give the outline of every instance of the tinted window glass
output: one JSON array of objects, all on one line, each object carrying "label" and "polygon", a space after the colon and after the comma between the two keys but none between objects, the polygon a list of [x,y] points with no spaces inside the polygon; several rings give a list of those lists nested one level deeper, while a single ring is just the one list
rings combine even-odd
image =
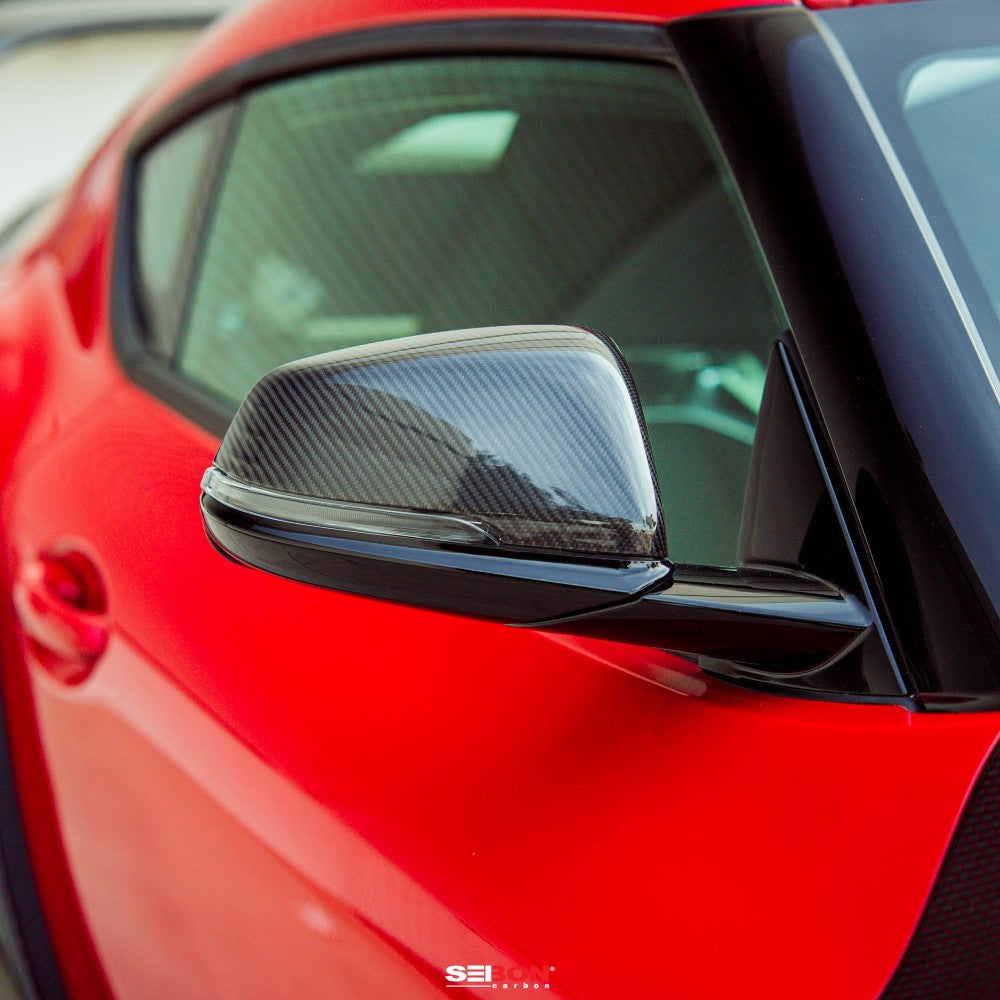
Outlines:
[{"label": "tinted window glass", "polygon": [[938,268],[947,270],[946,281],[958,284],[947,292],[949,305],[957,305],[982,361],[992,396],[1000,395],[1000,232],[996,223],[1000,209],[1000,118],[1000,21],[994,0],[964,0],[961,17],[952,17],[952,4],[945,0],[928,0],[917,5],[878,5],[847,10],[830,10],[818,15],[833,32],[832,41],[840,45],[903,174],[902,184],[911,193],[917,218],[930,227],[926,237],[933,252],[943,258]]},{"label": "tinted window glass", "polygon": [[1000,206],[1000,128],[995,127],[1000,108],[1000,48],[967,52],[953,52],[921,60],[917,67],[905,73],[902,99],[906,120],[956,229],[988,295],[996,318],[1000,319],[1000,228],[996,225]]},{"label": "tinted window glass", "polygon": [[685,562],[733,563],[748,462],[770,343],[784,324],[722,175],[705,141],[679,75],[665,67],[600,61],[496,57],[404,61],[330,71],[262,88],[246,99],[206,238],[175,363],[183,377],[235,405],[259,376],[280,363],[337,348],[436,330],[516,323],[569,323],[598,329],[616,339],[636,375],[661,479],[671,557]]},{"label": "tinted window glass", "polygon": [[141,299],[144,304],[150,347],[167,357],[174,353],[177,330],[181,322],[196,233],[211,188],[209,164],[230,118],[230,108],[225,108],[203,116],[182,128],[143,159],[138,181],[137,243],[138,271]]}]

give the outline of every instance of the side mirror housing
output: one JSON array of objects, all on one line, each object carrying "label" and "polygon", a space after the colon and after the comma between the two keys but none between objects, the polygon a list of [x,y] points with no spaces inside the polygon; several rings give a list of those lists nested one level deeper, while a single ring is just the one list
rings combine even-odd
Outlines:
[{"label": "side mirror housing", "polygon": [[420,336],[316,357],[278,368],[255,385],[238,412],[203,483],[203,511],[209,536],[228,556],[278,574],[346,591],[519,622],[577,614],[639,592],[669,577],[658,490],[641,413],[627,368],[611,341],[577,328],[548,326],[474,329]]},{"label": "side mirror housing", "polygon": [[236,415],[203,482],[202,511],[208,537],[222,553],[240,563],[331,589],[579,635],[648,644],[745,666],[744,676],[798,675],[824,668],[860,641],[873,625],[870,612],[858,600],[815,578],[783,571],[707,571],[689,567],[676,574],[668,561],[657,481],[640,408],[626,364],[610,340],[571,326],[485,328],[426,335],[324,355],[280,367],[257,383]]}]

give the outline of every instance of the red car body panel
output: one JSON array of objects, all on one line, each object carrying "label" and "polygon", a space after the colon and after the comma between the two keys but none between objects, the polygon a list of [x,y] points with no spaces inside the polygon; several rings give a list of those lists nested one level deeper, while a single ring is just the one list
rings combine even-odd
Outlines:
[{"label": "red car body panel", "polygon": [[62,970],[75,995],[156,998],[296,996],[415,997],[442,993],[449,964],[492,964],[570,997],[874,997],[888,980],[909,940],[969,790],[998,736],[997,715],[920,715],[900,708],[791,700],[732,687],[659,650],[552,636],[324,591],[242,568],[219,557],[203,536],[197,486],[219,442],[125,379],[110,344],[108,295],[114,199],[124,147],[139,121],[198,79],[254,53],[316,35],[426,17],[569,16],[657,21],[715,8],[717,4],[544,5],[309,3],[258,7],[220,26],[103,149],[35,247],[7,265],[0,325],[0,465],[6,485],[0,500],[5,595],[53,547],[68,546],[92,559],[105,584],[110,612],[108,649],[85,678],[68,683],[57,662],[18,628],[9,601],[2,606],[4,699],[37,879]]}]

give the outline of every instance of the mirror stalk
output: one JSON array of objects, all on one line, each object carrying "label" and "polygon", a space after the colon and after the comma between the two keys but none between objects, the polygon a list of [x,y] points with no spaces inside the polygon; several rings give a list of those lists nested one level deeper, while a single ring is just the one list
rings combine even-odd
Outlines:
[{"label": "mirror stalk", "polygon": [[861,642],[874,622],[870,612],[858,599],[816,579],[801,574],[750,570],[728,572],[677,566],[670,583],[630,601],[589,614],[559,620],[537,621],[527,625],[546,631],[663,648],[693,656],[737,663],[771,677],[812,671],[827,666]]}]

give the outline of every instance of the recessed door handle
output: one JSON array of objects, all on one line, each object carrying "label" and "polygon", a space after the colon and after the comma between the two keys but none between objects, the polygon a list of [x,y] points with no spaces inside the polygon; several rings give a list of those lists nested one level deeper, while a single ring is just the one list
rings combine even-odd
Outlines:
[{"label": "recessed door handle", "polygon": [[48,552],[22,566],[13,594],[16,613],[25,636],[42,650],[42,663],[63,680],[76,681],[87,675],[106,648],[108,641],[108,613],[106,593],[100,574],[92,560],[77,550]]}]

